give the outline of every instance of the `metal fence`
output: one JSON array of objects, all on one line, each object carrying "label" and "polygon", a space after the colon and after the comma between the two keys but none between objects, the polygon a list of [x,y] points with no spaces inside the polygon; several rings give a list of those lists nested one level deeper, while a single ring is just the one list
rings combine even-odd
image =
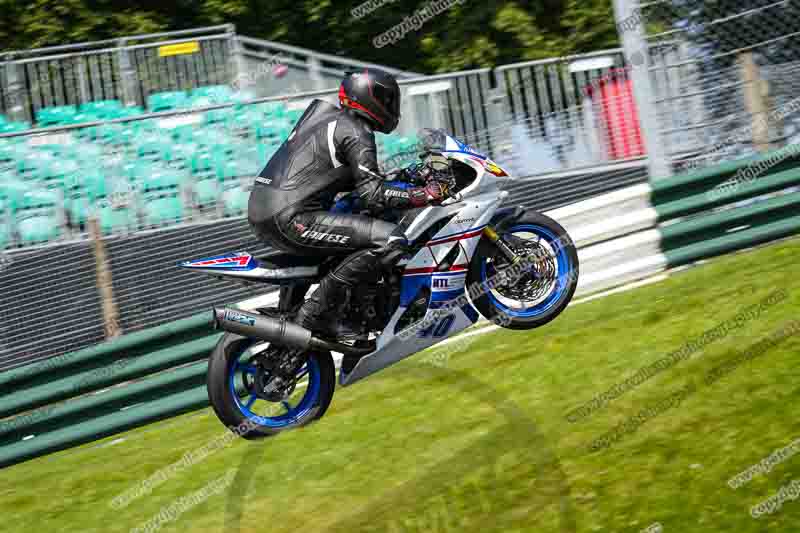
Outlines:
[{"label": "metal fence", "polygon": [[[293,46],[239,35],[234,42],[234,53],[238,63],[235,83],[242,89],[249,89],[253,96],[262,97],[281,95],[304,91],[319,91],[338,86],[345,72],[362,70],[366,68],[379,68],[395,74],[398,78],[419,77],[418,73],[408,72],[377,64],[364,62],[349,58],[324,54]],[[272,68],[281,65],[288,67],[280,76],[273,75]]]},{"label": "metal fence", "polygon": [[[16,120],[34,122],[38,111],[43,108],[114,99],[129,105],[147,106],[149,96],[154,93],[168,91],[183,91],[205,86],[235,84],[247,90],[250,97],[272,96],[292,92],[319,90],[334,86],[346,71],[378,66],[401,77],[420,76],[415,73],[402,71],[388,67],[315,52],[294,46],[237,35],[232,24],[211,27],[126,37],[118,39],[29,50],[0,53],[0,112]],[[289,67],[285,75],[274,76],[270,68],[280,64]]]},{"label": "metal fence", "polygon": [[720,2],[657,0],[638,3],[633,0],[618,1],[618,22],[633,39],[626,39],[626,55],[647,52],[650,93],[645,104],[654,108],[657,124],[654,134],[665,149],[665,157],[678,171],[707,165],[786,145],[799,139],[800,117],[797,113],[774,121],[772,112],[798,96],[797,75],[800,71],[800,6],[795,0],[728,0]]},{"label": "metal fence", "polygon": [[35,121],[37,111],[43,108],[114,99],[129,105],[146,105],[148,96],[154,92],[191,89],[199,86],[229,83],[232,78],[231,43],[235,35],[230,25],[128,37],[115,40],[0,53],[0,84],[4,88],[0,105],[3,112],[16,120]]}]

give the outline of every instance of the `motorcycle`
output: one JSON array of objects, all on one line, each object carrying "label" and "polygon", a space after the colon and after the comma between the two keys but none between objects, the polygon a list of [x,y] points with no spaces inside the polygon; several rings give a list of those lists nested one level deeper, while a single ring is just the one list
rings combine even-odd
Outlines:
[{"label": "motorcycle", "polygon": [[[436,205],[385,214],[384,218],[400,224],[412,250],[384,272],[377,286],[356,287],[340,306],[341,320],[335,335],[319,335],[292,322],[311,287],[336,266],[342,257],[302,257],[276,252],[257,258],[244,251],[184,262],[179,266],[199,272],[251,283],[261,283],[280,287],[278,305],[249,312],[231,308],[213,308],[214,327],[225,331],[209,358],[207,386],[210,402],[219,419],[243,438],[255,439],[299,427],[322,417],[329,406],[337,383],[333,352],[343,355],[338,384],[346,387],[464,330],[484,317],[512,330],[527,330],[542,326],[557,317],[569,304],[578,283],[579,262],[575,245],[563,227],[545,215],[517,207],[501,207],[508,194],[500,186],[515,178],[485,155],[440,130],[424,130],[421,160],[406,172],[415,187],[433,179],[449,183],[450,197]],[[351,213],[358,208],[356,196],[341,197],[332,210]]]}]

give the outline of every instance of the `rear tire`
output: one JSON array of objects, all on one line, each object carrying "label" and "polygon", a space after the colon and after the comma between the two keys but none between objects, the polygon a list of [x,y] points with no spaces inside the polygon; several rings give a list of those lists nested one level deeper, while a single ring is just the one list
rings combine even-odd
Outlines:
[{"label": "rear tire", "polygon": [[258,423],[257,419],[248,416],[232,392],[231,372],[235,372],[234,368],[241,355],[250,347],[261,342],[231,333],[225,333],[210,355],[207,379],[207,391],[213,410],[222,423],[240,436],[247,439],[256,439],[274,435],[283,431],[303,426],[323,416],[330,404],[335,388],[335,369],[331,352],[310,353],[307,366],[311,369],[311,378],[319,385],[312,390],[309,384],[307,394],[313,393],[314,397],[302,400],[309,402],[310,407],[298,414],[298,418],[283,425],[269,425]]},{"label": "rear tire", "polygon": [[[551,293],[546,295],[541,304],[532,305],[528,308],[522,307],[518,309],[505,304],[498,296],[502,296],[497,289],[493,289],[485,283],[498,271],[502,270],[502,263],[506,261],[495,244],[485,236],[480,241],[469,267],[468,280],[468,287],[480,285],[482,289],[480,295],[473,300],[473,304],[484,317],[508,329],[523,330],[539,327],[555,319],[567,306],[573,297],[578,281],[579,263],[576,247],[564,228],[551,218],[536,212],[528,212],[504,231],[500,238],[521,232],[535,234],[555,250],[554,261],[556,266]],[[512,249],[514,245],[507,242]]]}]

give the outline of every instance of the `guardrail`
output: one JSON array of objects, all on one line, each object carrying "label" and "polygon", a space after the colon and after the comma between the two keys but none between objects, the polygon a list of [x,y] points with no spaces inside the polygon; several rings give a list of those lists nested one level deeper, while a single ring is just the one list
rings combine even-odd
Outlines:
[{"label": "guardrail", "polygon": [[762,175],[748,180],[742,179],[747,170],[777,160],[776,155],[792,153],[786,149],[779,151],[728,163],[702,171],[654,180],[649,183],[629,188],[556,210],[550,214],[565,226],[578,244],[582,271],[578,291],[589,292],[649,276],[667,269],[685,265],[706,258],[753,246],[800,232],[800,157],[784,157]]},{"label": "guardrail", "polygon": [[750,158],[703,171],[653,182],[652,204],[657,214],[661,236],[661,247],[670,268],[797,233],[800,229],[800,157],[794,156],[786,157],[762,175],[750,180],[743,179],[745,170],[758,167],[759,163],[773,161],[784,150]]},{"label": "guardrail", "polygon": [[[8,417],[0,423],[0,468],[208,406],[205,387],[206,359],[220,335],[210,329],[210,313],[204,314],[136,333],[88,349],[32,364],[0,374],[0,417]],[[773,167],[766,176],[723,189],[740,171],[770,155],[722,165],[717,168],[635,186],[546,212],[565,226],[578,245],[581,271],[578,293],[586,294],[646,277],[671,268],[800,232],[800,159],[788,158]],[[276,301],[276,292],[239,305],[249,310]]]}]

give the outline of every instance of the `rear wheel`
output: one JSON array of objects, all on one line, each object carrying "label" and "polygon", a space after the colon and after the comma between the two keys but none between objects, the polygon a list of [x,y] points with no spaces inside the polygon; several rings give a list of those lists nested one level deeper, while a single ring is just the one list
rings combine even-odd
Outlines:
[{"label": "rear wheel", "polygon": [[272,388],[281,382],[274,380],[278,374],[270,368],[269,344],[230,333],[226,333],[218,343],[209,360],[207,389],[212,406],[219,419],[243,438],[252,439],[273,435],[285,430],[302,426],[322,416],[330,404],[335,388],[335,369],[330,352],[313,353],[307,354],[307,360],[295,374],[293,382],[287,380],[277,391]]},{"label": "rear wheel", "polygon": [[528,213],[500,235],[503,242],[524,260],[520,265],[512,266],[495,244],[484,236],[480,242],[470,265],[468,281],[470,287],[481,285],[480,293],[472,302],[483,316],[510,329],[530,329],[541,326],[557,317],[568,305],[577,287],[579,267],[577,252],[574,243],[561,225],[544,215],[537,213]]}]

